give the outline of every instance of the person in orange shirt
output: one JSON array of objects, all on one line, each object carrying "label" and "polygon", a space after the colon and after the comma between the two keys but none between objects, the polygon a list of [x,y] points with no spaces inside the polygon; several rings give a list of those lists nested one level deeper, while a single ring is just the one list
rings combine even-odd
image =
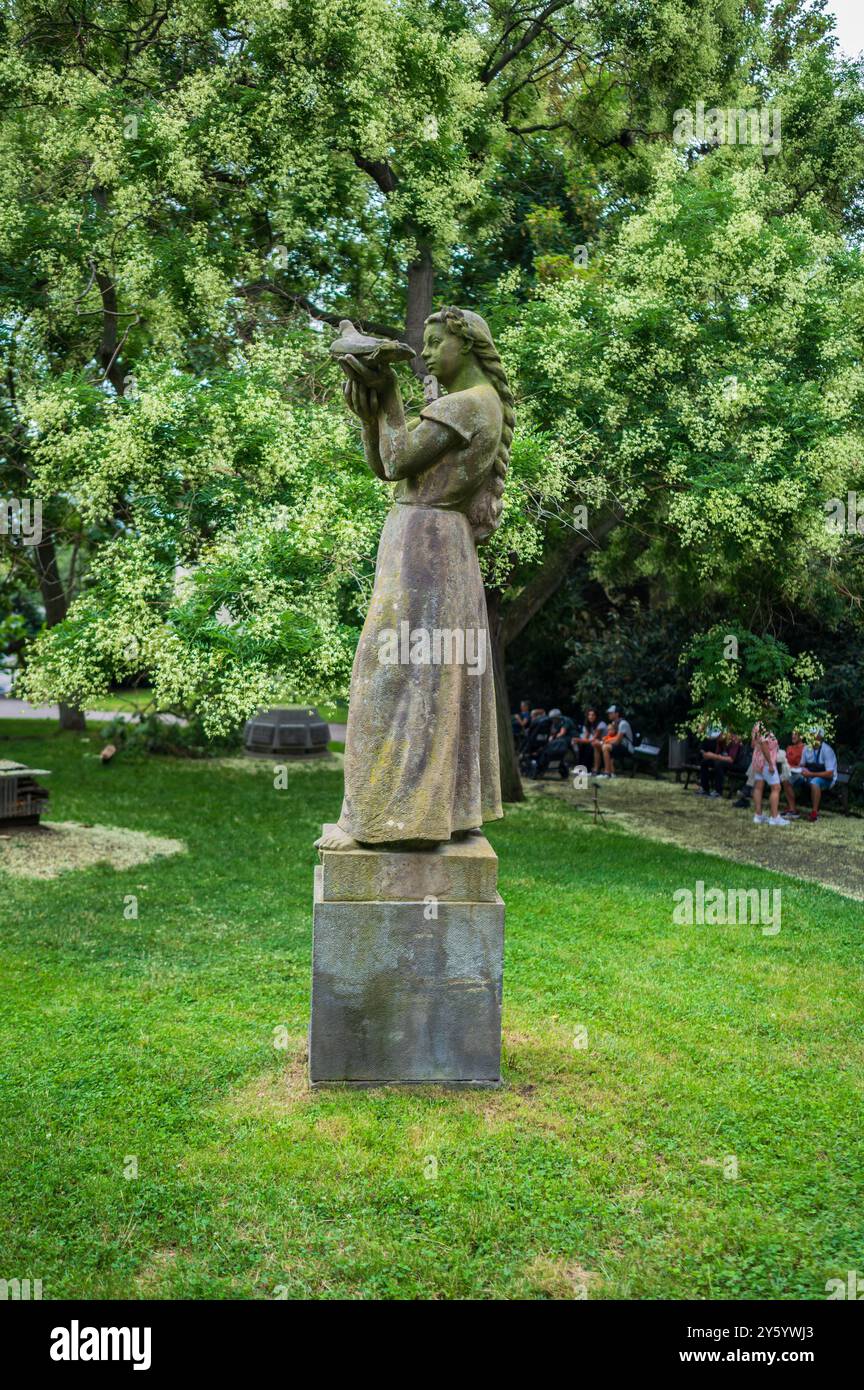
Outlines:
[{"label": "person in orange shirt", "polygon": [[791,742],[786,749],[786,758],[791,768],[798,769],[800,765],[805,746],[804,741],[799,731],[796,729],[792,731]]},{"label": "person in orange shirt", "polygon": [[784,813],[787,818],[795,819],[799,818],[795,796],[794,785],[794,780],[798,775],[805,746],[803,738],[797,729],[793,729],[790,743],[785,750],[786,768],[781,768],[782,786],[787,802],[787,808]]},{"label": "person in orange shirt", "polygon": [[614,778],[616,774],[614,770],[614,760],[631,751],[634,745],[634,738],[631,726],[616,705],[611,705],[607,711],[608,727],[606,733],[603,737],[601,747],[604,769],[593,774],[597,780]]}]

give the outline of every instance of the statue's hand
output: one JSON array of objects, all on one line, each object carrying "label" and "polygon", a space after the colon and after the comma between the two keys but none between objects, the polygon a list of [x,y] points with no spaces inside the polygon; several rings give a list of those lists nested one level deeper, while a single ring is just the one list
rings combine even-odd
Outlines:
[{"label": "statue's hand", "polygon": [[363,385],[359,380],[350,378],[343,384],[343,393],[347,406],[365,423],[371,423],[377,418],[378,408],[378,402],[377,393]]},{"label": "statue's hand", "polygon": [[353,355],[347,354],[339,360],[349,380],[353,378],[360,381],[366,387],[382,396],[397,386],[397,381],[393,368],[386,364],[374,366]]},{"label": "statue's hand", "polygon": [[343,391],[347,406],[365,423],[373,423],[376,419],[386,393],[397,388],[396,377],[390,367],[373,369],[352,355],[347,355],[339,360],[347,379]]}]

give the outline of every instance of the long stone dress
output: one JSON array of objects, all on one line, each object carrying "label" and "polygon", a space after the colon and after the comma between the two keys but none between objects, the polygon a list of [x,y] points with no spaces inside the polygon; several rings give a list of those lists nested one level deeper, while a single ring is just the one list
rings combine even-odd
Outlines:
[{"label": "long stone dress", "polygon": [[[353,665],[345,755],[345,796],[338,825],[355,839],[368,843],[408,840],[447,841],[455,831],[471,829],[502,816],[492,656],[485,599],[472,528],[466,514],[479,488],[489,477],[500,441],[503,412],[494,387],[481,385],[443,397],[425,406],[420,417],[446,424],[453,433],[453,447],[423,472],[396,484],[393,504],[379,542],[374,590]],[[460,661],[460,632],[465,645]]]}]

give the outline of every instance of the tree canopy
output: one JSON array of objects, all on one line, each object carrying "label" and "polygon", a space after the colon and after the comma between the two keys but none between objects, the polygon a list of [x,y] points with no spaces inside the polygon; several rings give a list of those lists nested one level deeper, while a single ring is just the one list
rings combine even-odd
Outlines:
[{"label": "tree canopy", "polygon": [[[492,619],[502,651],[584,553],[609,590],[646,579],[661,601],[690,609],[724,603],[758,628],[783,604],[820,605],[827,622],[858,608],[861,541],[823,526],[824,502],[861,486],[863,88],[861,66],[838,60],[820,0],[550,1],[524,5],[471,0],[286,0],[240,6],[185,0],[169,9],[136,0],[18,3],[0,8],[0,65],[8,97],[0,118],[1,427],[0,494],[41,498],[45,531],[38,547],[0,536],[0,584],[19,618],[3,629],[16,649],[38,593],[47,630],[24,648],[27,692],[77,706],[137,669],[150,672],[162,701],[200,710],[215,730],[279,692],[310,696],[344,687],[387,497],[367,473],[325,349],[330,326],[346,315],[370,330],[405,333],[414,345],[434,299],[478,305],[489,316],[518,390],[518,424],[502,528],[483,555]],[[780,146],[673,142],[675,112],[701,103],[730,109],[777,108],[783,117]]]}]

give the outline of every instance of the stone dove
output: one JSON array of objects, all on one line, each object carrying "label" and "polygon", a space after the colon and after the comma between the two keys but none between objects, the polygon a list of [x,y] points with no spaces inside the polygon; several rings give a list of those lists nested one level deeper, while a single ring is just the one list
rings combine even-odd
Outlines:
[{"label": "stone dove", "polygon": [[368,336],[359,332],[350,320],[340,320],[338,337],[330,344],[330,354],[339,359],[348,356],[353,356],[367,365],[381,367],[411,360],[415,355],[414,349],[407,344],[391,339]]}]

